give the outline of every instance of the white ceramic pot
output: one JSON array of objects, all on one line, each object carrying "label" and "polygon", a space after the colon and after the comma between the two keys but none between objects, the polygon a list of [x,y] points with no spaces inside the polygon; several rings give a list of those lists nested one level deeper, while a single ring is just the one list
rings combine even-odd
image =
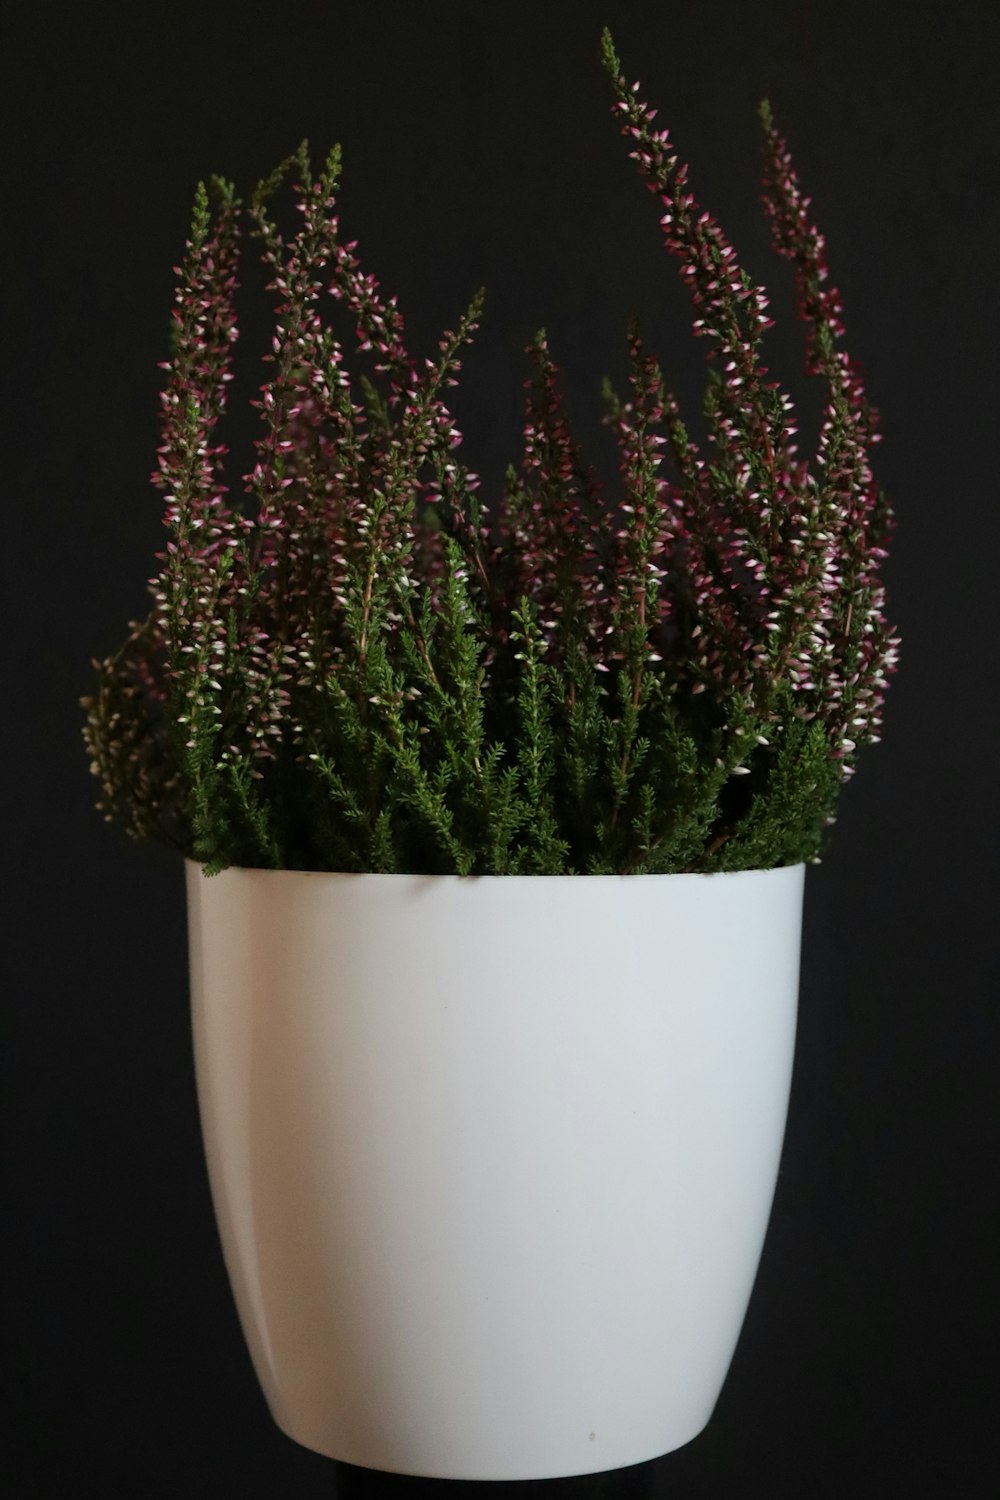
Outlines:
[{"label": "white ceramic pot", "polygon": [[708,1422],[732,1357],[755,1276],[776,1181],[792,1069],[804,867],[711,876],[470,878],[336,874],[230,869],[210,879],[188,864],[194,1034],[199,1098],[212,1190],[229,1275],[257,1374],[277,1424],[305,1447],[356,1465],[417,1475],[478,1480],[545,1478],[605,1470],[650,1459],[690,1441]]}]

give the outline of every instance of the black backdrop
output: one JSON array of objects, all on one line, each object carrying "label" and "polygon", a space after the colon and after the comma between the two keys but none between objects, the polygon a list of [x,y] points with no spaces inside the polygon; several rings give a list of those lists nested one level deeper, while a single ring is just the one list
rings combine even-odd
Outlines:
[{"label": "black backdrop", "polygon": [[[809,873],[799,1043],[783,1168],[759,1278],[736,1358],[712,1425],[687,1449],[614,1476],[548,1483],[552,1495],[727,1497],[978,1497],[1000,1493],[992,1424],[996,1400],[996,1065],[995,848],[997,437],[997,11],[994,5],[723,4],[345,5],[58,5],[35,0],[6,15],[3,168],[4,814],[7,913],[4,1099],[7,1494],[16,1500],[91,1492],[114,1499],[473,1494],[475,1487],[366,1475],[300,1450],[271,1425],[242,1344],[216,1241],[199,1141],[188,1032],[181,867],[164,853],[131,847],[94,814],[75,700],[90,688],[89,657],[109,651],[143,603],[162,533],[151,470],[172,283],[197,178],[218,170],[246,187],[308,134],[318,157],[335,138],[344,144],[343,221],[425,347],[485,281],[488,312],[456,406],[486,484],[518,450],[523,346],[543,323],[563,369],[578,432],[606,464],[597,398],[600,375],[623,376],[625,320],[634,309],[688,403],[700,387],[700,358],[674,264],[661,251],[654,210],[610,117],[596,41],[604,20],[692,168],[692,184],[773,296],[772,369],[803,398],[805,440],[815,436],[818,398],[801,376],[789,268],[771,258],[757,198],[754,106],[769,94],[827,237],[833,274],[886,436],[876,458],[901,519],[887,581],[904,648],[879,745],[846,792],[830,858]],[[235,460],[248,468],[251,427],[233,424]],[[243,345],[259,347],[267,320],[246,312]],[[251,358],[237,395],[263,377]]]}]

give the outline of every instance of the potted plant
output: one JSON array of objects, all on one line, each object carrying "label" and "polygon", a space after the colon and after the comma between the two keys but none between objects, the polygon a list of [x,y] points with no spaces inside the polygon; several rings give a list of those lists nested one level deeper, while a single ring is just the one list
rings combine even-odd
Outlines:
[{"label": "potted plant", "polygon": [[[296,1439],[331,1456],[375,1468],[455,1478],[549,1477],[638,1463],[690,1440],[707,1422],[733,1353],[758,1261],[777,1171],[792,1061],[804,866],[818,860],[860,748],[876,740],[898,641],[886,624],[880,570],[892,516],[869,465],[877,418],[842,344],[841,307],[785,145],[764,102],[765,195],[776,250],[795,265],[811,371],[830,391],[815,464],[798,456],[792,403],[760,363],[768,300],[687,189],[687,173],[603,34],[616,113],[696,305],[695,334],[707,340],[707,454],[701,454],[635,325],[626,394],[605,387],[606,419],[620,451],[620,496],[609,499],[570,434],[545,333],[531,343],[523,456],[488,509],[446,400],[482,311],[481,293],[423,363],[409,352],[401,314],[342,238],[334,208],[340,152],[314,177],[305,145],[255,190],[248,211],[279,305],[248,509],[229,501],[217,428],[229,387],[241,204],[226,180],[199,187],[176,299],[158,471],[169,533],[149,615],[100,668],[84,731],[107,819],[186,856],[197,1079],[213,1194],[230,1277],[255,1365],[276,1420]],[[355,378],[326,314],[327,294],[353,319],[366,366]],[[291,172],[300,225],[288,236],[271,205]]]}]

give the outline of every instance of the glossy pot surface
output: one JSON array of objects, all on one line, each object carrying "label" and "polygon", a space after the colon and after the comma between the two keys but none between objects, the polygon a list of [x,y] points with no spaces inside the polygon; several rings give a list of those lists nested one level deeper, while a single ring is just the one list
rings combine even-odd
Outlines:
[{"label": "glossy pot surface", "polygon": [[370,1468],[445,1478],[524,1480],[599,1471],[648,1460],[690,1441],[708,1422],[734,1352],[760,1256],[778,1169],[793,1060],[804,867],[708,876],[477,878],[332,874],[231,869],[211,878],[187,865],[194,1035],[200,1107],[213,1196],[229,1274],[252,1359],[275,1420],[295,1440],[323,1454]]}]

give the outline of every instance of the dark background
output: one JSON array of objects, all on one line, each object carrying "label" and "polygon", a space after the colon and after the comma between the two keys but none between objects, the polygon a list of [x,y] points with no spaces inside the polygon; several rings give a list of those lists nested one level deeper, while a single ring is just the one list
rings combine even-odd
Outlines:
[{"label": "dark background", "polygon": [[[598,421],[600,376],[624,377],[626,319],[634,309],[689,408],[701,389],[700,357],[676,266],[661,250],[655,211],[612,120],[596,44],[603,21],[692,169],[692,187],[772,294],[771,368],[802,401],[804,443],[815,440],[820,395],[803,376],[789,267],[771,257],[758,200],[754,107],[769,94],[824,232],[850,335],[884,424],[876,466],[900,517],[888,578],[891,614],[903,634],[902,667],[888,698],[885,735],[845,794],[830,857],[808,877],[799,1046],[782,1174],[754,1299],[716,1416],[704,1435],[676,1454],[604,1478],[490,1487],[492,1493],[798,1500],[909,1496],[971,1500],[1000,1493],[996,1440],[997,968],[995,943],[997,430],[998,12],[994,4],[511,4],[85,5],[65,9],[37,0],[5,16],[3,110],[3,716],[6,897],[5,1120],[5,1494],[17,1500],[92,1492],[112,1500],[470,1494],[481,1487],[371,1476],[302,1451],[272,1426],[244,1350],[216,1239],[199,1139],[188,1028],[182,871],[178,862],[101,826],[80,740],[79,696],[91,689],[90,656],[109,653],[144,600],[163,535],[151,471],[173,280],[197,179],[218,170],[246,189],[308,134],[318,159],[336,138],[345,148],[342,223],[388,291],[396,291],[422,351],[485,281],[488,313],[455,402],[472,462],[490,485],[518,452],[524,345],[543,323],[564,372],[577,431],[602,466],[613,463]],[[239,404],[260,381],[268,311],[244,312]],[[238,419],[229,430],[237,467],[249,468],[252,427]]]}]

